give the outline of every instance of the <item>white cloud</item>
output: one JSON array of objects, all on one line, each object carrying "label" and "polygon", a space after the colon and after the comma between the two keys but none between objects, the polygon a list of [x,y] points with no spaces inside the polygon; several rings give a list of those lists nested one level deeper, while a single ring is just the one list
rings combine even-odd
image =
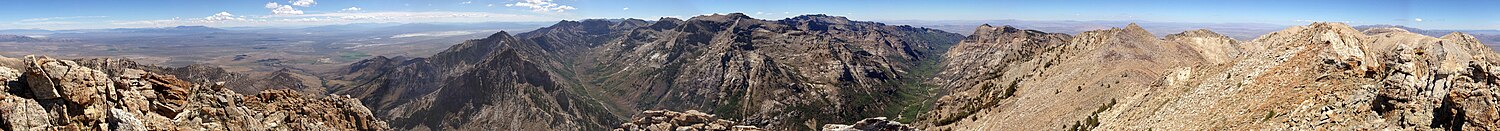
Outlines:
[{"label": "white cloud", "polygon": [[221,12],[204,18],[200,21],[207,22],[213,22],[234,21],[241,21],[248,20],[242,17],[242,16],[238,17],[230,13],[226,12]]},{"label": "white cloud", "polygon": [[509,4],[505,4],[505,6],[512,7],[523,7],[530,8],[534,12],[542,13],[551,12],[564,12],[568,10],[572,10],[576,9],[575,7],[564,5],[557,4],[552,2],[554,0],[525,0],[525,1]]},{"label": "white cloud", "polygon": [[342,9],[341,12],[348,12],[361,11],[362,9],[363,8],[355,7],[349,7],[351,8]]},{"label": "white cloud", "polygon": [[622,10],[629,10],[631,8],[625,7],[627,8],[622,8]]},{"label": "white cloud", "polygon": [[1420,18],[1416,18],[1414,19],[1413,20],[1413,21],[1417,22],[1421,22],[1424,20]]},{"label": "white cloud", "polygon": [[282,6],[273,9],[272,11],[273,15],[297,15],[304,14],[304,12],[300,10],[298,10],[289,5],[280,5]]},{"label": "white cloud", "polygon": [[489,7],[493,7],[495,5],[493,4],[488,4],[485,6]]},{"label": "white cloud", "polygon": [[459,3],[461,4],[470,4],[473,2],[471,1],[466,1],[464,2]]},{"label": "white cloud", "polygon": [[[264,8],[271,9],[273,15],[297,15],[304,14],[304,12],[300,10],[296,9],[290,5],[284,5],[273,2],[270,2],[266,4],[265,3]],[[293,1],[296,2],[302,2],[300,1]]]},{"label": "white cloud", "polygon": [[309,7],[317,4],[317,2],[313,0],[293,0],[288,2],[293,4],[290,5],[293,5],[303,7]]},{"label": "white cloud", "polygon": [[281,6],[281,5],[275,2],[269,2],[263,6],[265,7],[263,8],[273,9]]}]

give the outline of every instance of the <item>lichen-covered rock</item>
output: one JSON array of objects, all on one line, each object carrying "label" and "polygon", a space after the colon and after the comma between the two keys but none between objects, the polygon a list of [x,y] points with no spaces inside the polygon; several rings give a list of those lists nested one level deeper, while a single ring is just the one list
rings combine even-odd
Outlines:
[{"label": "lichen-covered rock", "polygon": [[867,118],[850,125],[836,124],[828,124],[823,126],[823,131],[919,131],[915,127],[897,122],[888,120],[884,117],[879,117],[875,118]]},{"label": "lichen-covered rock", "polygon": [[632,118],[632,121],[620,125],[620,127],[614,129],[614,131],[757,131],[762,129],[752,126],[736,125],[733,121],[718,119],[713,115],[700,112],[696,110],[690,110],[683,112],[679,112],[663,110],[648,110]]},{"label": "lichen-covered rock", "polygon": [[51,122],[54,121],[51,114],[48,114],[40,104],[33,100],[21,98],[7,94],[0,94],[0,124],[6,124],[4,125],[0,125],[0,127],[9,127],[5,130],[44,130],[48,129],[52,126]]},{"label": "lichen-covered rock", "polygon": [[26,85],[19,85],[22,84],[20,79],[21,77],[21,72],[7,67],[0,67],[0,92],[9,92],[11,87],[16,86],[24,86]]},{"label": "lichen-covered rock", "polygon": [[[1496,53],[1470,36],[1458,33],[1436,38],[1396,29],[1371,29],[1361,32],[1341,23],[1315,23],[1270,33],[1252,41],[1235,41],[1205,30],[1197,30],[1174,34],[1158,40],[1148,34],[1142,35],[1133,24],[1126,28],[1086,32],[1075,37],[1063,45],[1034,47],[1043,52],[1022,57],[1032,61],[992,61],[983,57],[958,57],[983,50],[959,48],[993,44],[1016,45],[1049,45],[1042,41],[1000,42],[966,41],[955,47],[946,63],[992,63],[979,67],[962,67],[996,71],[971,73],[950,68],[951,75],[940,75],[936,81],[948,83],[953,93],[941,99],[927,121],[918,123],[928,129],[988,130],[1001,129],[1150,130],[1497,130],[1498,82]],[[976,31],[974,38],[995,38],[1002,35],[977,35],[984,31]],[[1004,54],[980,53],[989,56],[1004,58]],[[1027,46],[997,46],[997,50]]]},{"label": "lichen-covered rock", "polygon": [[[132,67],[110,68],[106,71],[96,70],[71,61],[29,55],[26,59],[25,81],[16,81],[8,70],[15,65],[0,65],[0,79],[7,83],[25,83],[21,84],[8,84],[8,90],[0,95],[0,116],[3,120],[5,130],[388,130],[389,126],[377,119],[355,99],[344,96],[306,96],[287,90],[268,91],[249,98],[226,89],[222,83],[210,85],[199,85],[179,80],[172,76],[154,73]],[[12,94],[20,90],[31,90]]]}]

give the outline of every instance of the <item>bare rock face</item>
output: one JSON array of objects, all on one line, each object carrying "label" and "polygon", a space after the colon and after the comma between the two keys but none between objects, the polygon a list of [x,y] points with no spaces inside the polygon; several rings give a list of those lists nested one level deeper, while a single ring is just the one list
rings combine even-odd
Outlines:
[{"label": "bare rock face", "polygon": [[[973,129],[985,130],[1002,129],[1039,129],[1062,130],[1091,116],[1095,109],[1129,93],[1145,90],[1158,81],[1155,77],[1163,76],[1171,68],[1211,62],[1194,49],[1194,44],[1160,39],[1138,26],[1133,24],[1125,27],[1085,32],[1075,36],[1003,27],[981,26],[975,33],[946,53],[943,65],[943,71],[930,81],[952,92],[938,99],[935,106],[917,125],[933,125],[924,129],[935,130],[954,129],[958,130]],[[1227,38],[1210,34],[1195,34],[1205,38]],[[1203,44],[1203,46],[1229,46]]]},{"label": "bare rock face", "polygon": [[[332,83],[342,83],[329,90],[361,98],[381,116],[392,120],[394,127],[406,129],[534,130],[609,130],[642,109],[699,110],[771,130],[817,130],[822,123],[848,121],[877,116],[891,116],[907,111],[915,113],[926,109],[919,100],[908,101],[903,97],[884,97],[917,94],[926,95],[927,88],[904,88],[905,85],[918,85],[924,77],[914,72],[920,61],[934,61],[944,48],[959,39],[961,35],[930,29],[852,20],[842,17],[822,15],[808,15],[779,20],[764,20],[737,13],[698,16],[685,20],[669,18],[652,21],[634,19],[565,21],[533,31],[514,35],[502,32],[483,39],[467,41],[427,58],[396,59],[379,57],[354,64]],[[525,121],[507,118],[518,114],[527,116]],[[539,120],[549,124],[535,124]]]},{"label": "bare rock face", "polygon": [[264,92],[254,97],[246,98],[227,89],[222,83],[211,85],[199,85],[179,80],[173,76],[154,73],[137,68],[111,68],[107,70],[97,70],[70,60],[62,60],[39,56],[27,56],[24,60],[25,72],[18,72],[9,68],[17,65],[0,65],[0,80],[5,82],[5,92],[0,94],[0,127],[6,130],[385,130],[389,127],[382,121],[377,119],[355,99],[341,96],[329,96],[322,98],[301,95],[294,91],[285,90]]},{"label": "bare rock face", "polygon": [[621,124],[619,128],[615,128],[614,131],[681,131],[685,130],[692,131],[757,131],[762,129],[753,126],[737,125],[733,121],[718,119],[713,115],[700,112],[696,110],[689,110],[685,112],[679,112],[664,110],[647,110],[633,117],[632,121]]},{"label": "bare rock face", "polygon": [[855,123],[851,125],[833,124],[828,124],[823,127],[823,131],[917,131],[919,130],[909,125],[903,124],[899,122],[891,121],[888,120],[884,117],[879,117],[875,118],[868,118]]},{"label": "bare rock face", "polygon": [[[939,100],[939,105],[920,126],[936,129],[1010,129],[1139,130],[1496,130],[1498,94],[1494,92],[1500,85],[1494,65],[1500,63],[1495,52],[1467,35],[1456,33],[1439,38],[1429,37],[1399,29],[1370,29],[1359,31],[1339,23],[1315,23],[1310,25],[1293,27],[1266,35],[1252,41],[1235,41],[1205,30],[1188,31],[1157,40],[1147,35],[1131,35],[1131,26],[1119,33],[1109,30],[1086,32],[1060,46],[1038,49],[1044,52],[1029,57],[1048,61],[1032,62],[1000,62],[999,66],[984,66],[1006,69],[993,73],[956,73],[940,76],[933,81],[946,83],[954,93]],[[1008,89],[996,95],[982,86],[963,86],[973,80],[1011,82],[998,84]],[[962,56],[973,50],[961,50],[957,47],[982,45],[987,43],[966,41],[949,52],[950,56]],[[987,60],[949,56],[951,63],[973,63]],[[1083,63],[1092,66],[1105,66],[1107,70],[1069,65]],[[1118,74],[1110,70],[1123,70],[1130,73]]]}]

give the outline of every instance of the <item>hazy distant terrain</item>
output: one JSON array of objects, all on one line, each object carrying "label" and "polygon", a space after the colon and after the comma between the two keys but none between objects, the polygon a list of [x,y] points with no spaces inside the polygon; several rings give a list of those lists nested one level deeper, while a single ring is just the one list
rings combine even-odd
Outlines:
[{"label": "hazy distant terrain", "polygon": [[[997,26],[1008,25],[1016,27],[1056,33],[1074,34],[1094,30],[1107,29],[1131,23],[1130,21],[1040,21],[1018,20],[949,20],[945,21],[923,20],[893,20],[891,21],[882,21],[890,24],[909,25],[936,29],[963,34],[972,34],[976,25],[987,24]],[[1146,29],[1159,36],[1186,31],[1200,29],[1208,29],[1239,41],[1250,41],[1262,35],[1293,26],[1291,25],[1282,25],[1258,23],[1194,23],[1172,22],[1136,22]],[[1477,38],[1484,44],[1492,48],[1500,47],[1500,30],[1427,30],[1410,27],[1387,25],[1362,25],[1354,27],[1361,30],[1377,27],[1393,27],[1405,29],[1412,32],[1429,36],[1438,37],[1454,32],[1461,32],[1469,34]]]},{"label": "hazy distant terrain", "polygon": [[891,21],[881,21],[890,24],[898,24],[932,28],[962,34],[971,34],[976,26],[984,24],[989,24],[995,26],[1009,25],[1014,27],[1031,29],[1048,32],[1071,34],[1076,34],[1087,31],[1113,28],[1132,23],[1137,23],[1147,30],[1151,31],[1155,35],[1164,35],[1186,31],[1200,29],[1209,29],[1238,40],[1247,41],[1264,34],[1286,28],[1292,25],[1281,25],[1258,23],[1193,23],[1171,22],[1151,22],[1115,21],[1041,21],[1019,20],[954,20],[942,21],[920,20],[893,20]]},{"label": "hazy distant terrain", "polygon": [[368,23],[290,28],[263,28],[243,27],[226,29],[200,26],[184,26],[161,28],[134,28],[79,30],[0,30],[0,34],[13,34],[0,41],[0,55],[17,56],[30,54],[45,55],[63,58],[95,58],[106,57],[131,59],[142,63],[176,67],[202,63],[222,66],[229,70],[250,73],[275,71],[283,68],[323,70],[332,68],[375,56],[428,56],[461,41],[483,37],[498,31],[527,31],[547,25],[550,22],[489,22],[485,23]]}]

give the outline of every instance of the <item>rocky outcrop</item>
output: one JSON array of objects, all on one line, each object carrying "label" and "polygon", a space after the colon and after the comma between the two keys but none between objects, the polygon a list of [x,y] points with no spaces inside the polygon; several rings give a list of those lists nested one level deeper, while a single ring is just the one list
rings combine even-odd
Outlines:
[{"label": "rocky outcrop", "polygon": [[[1172,67],[1193,65],[1210,62],[1195,49],[1193,44],[1160,39],[1136,25],[1132,24],[1124,28],[1090,31],[1073,36],[1003,27],[981,26],[976,33],[957,45],[945,55],[943,71],[930,81],[936,83],[951,93],[938,99],[934,108],[918,124],[939,125],[931,130],[956,129],[1043,129],[1062,130],[1067,125],[1088,117],[1099,106],[1135,91],[1144,90]],[[1206,38],[1223,38],[1219,36]]]},{"label": "rocky outcrop", "polygon": [[[967,40],[950,51],[947,63],[995,63],[978,68],[1001,68],[993,73],[973,73],[951,69],[932,81],[949,83],[946,87],[954,93],[939,100],[938,105],[919,126],[935,129],[1010,129],[1185,130],[1496,130],[1497,80],[1495,52],[1467,35],[1456,33],[1436,38],[1391,28],[1368,29],[1362,32],[1340,23],[1315,23],[1268,34],[1252,41],[1236,41],[1205,30],[1188,31],[1158,39],[1149,35],[1132,35],[1134,24],[1121,29],[1085,32],[1060,45],[1035,49],[1043,51],[1020,62],[955,57],[983,51],[959,48],[1005,42],[980,42]],[[995,89],[982,83],[995,83],[1004,90]],[[1044,42],[1022,42],[1026,44],[1051,45]],[[968,81],[981,81],[976,84],[964,85]],[[990,36],[977,34],[971,38]]]},{"label": "rocky outcrop", "polygon": [[879,117],[875,118],[868,118],[857,122],[851,125],[833,124],[824,125],[822,130],[825,131],[917,131],[919,130],[909,125],[903,124],[899,122],[891,121],[888,120],[884,117]]},{"label": "rocky outcrop", "polygon": [[[130,60],[115,58],[89,58],[73,60],[80,65],[104,72],[107,74],[119,74],[127,70],[138,70],[166,75],[172,75],[181,80],[193,82],[201,82],[205,81],[214,82],[225,82],[225,86],[244,95],[252,95],[263,90],[272,89],[272,87],[265,87],[264,85],[288,84],[297,83],[297,81],[277,80],[273,80],[253,78],[246,74],[231,72],[216,66],[203,64],[195,64],[182,67],[163,67],[138,63]],[[310,92],[313,93],[323,93],[321,92]],[[288,87],[278,87],[283,89]]]},{"label": "rocky outcrop", "polygon": [[[930,29],[850,20],[841,16],[809,15],[779,20],[762,20],[734,13],[698,16],[685,20],[670,18],[648,21],[638,19],[563,21],[552,26],[512,36],[505,32],[459,44],[431,57],[402,60],[381,57],[357,63],[332,82],[338,84],[329,90],[362,98],[381,116],[390,119],[397,128],[426,129],[573,130],[609,129],[642,109],[699,110],[771,130],[816,130],[821,123],[849,121],[878,116],[893,116],[903,113],[925,110],[921,100],[909,97],[876,97],[931,95],[929,88],[916,86],[923,77],[914,71],[921,61],[935,61],[939,53],[962,36]],[[495,112],[535,116],[526,121],[484,116]],[[551,124],[533,124],[537,121],[545,121]]]},{"label": "rocky outcrop", "polygon": [[600,80],[584,83],[604,92],[621,92],[602,94],[625,109],[707,110],[725,117],[743,119],[747,123],[773,130],[815,130],[819,124],[804,124],[842,121],[851,121],[874,116],[890,116],[906,107],[898,97],[883,97],[917,92],[922,89],[901,87],[905,79],[918,79],[911,72],[919,61],[935,59],[935,52],[955,41],[960,36],[936,30],[850,20],[844,17],[821,15],[808,15],[772,21],[751,18],[741,13],[699,16],[679,22],[666,18],[651,26],[633,29],[620,39],[595,47],[577,68],[585,71],[582,80]]},{"label": "rocky outcrop", "polygon": [[718,119],[713,115],[700,112],[696,110],[689,110],[685,112],[679,112],[664,110],[647,110],[633,117],[632,121],[621,124],[619,128],[615,128],[614,131],[670,131],[674,130],[679,131],[687,130],[692,131],[757,131],[762,129],[753,126],[737,125],[733,121]]},{"label": "rocky outcrop", "polygon": [[543,49],[538,43],[515,38],[504,31],[483,39],[471,40],[454,46],[430,58],[392,59],[381,57],[356,63],[332,83],[343,83],[330,88],[337,93],[361,98],[380,118],[390,120],[394,128],[401,130],[606,130],[623,120],[591,97],[584,96],[572,82],[576,80],[562,73],[570,72],[557,59],[555,53]]},{"label": "rocky outcrop", "polygon": [[382,121],[377,119],[355,99],[339,96],[329,96],[321,98],[300,95],[292,91],[272,91],[248,98],[227,89],[223,84],[201,85],[178,80],[174,76],[159,74],[135,68],[116,68],[104,70],[97,70],[71,60],[62,60],[39,56],[29,56],[20,60],[25,71],[9,69],[18,65],[3,65],[0,69],[0,80],[5,81],[5,92],[0,96],[0,117],[5,118],[0,123],[0,127],[9,130],[232,130],[384,130],[389,127]]}]

